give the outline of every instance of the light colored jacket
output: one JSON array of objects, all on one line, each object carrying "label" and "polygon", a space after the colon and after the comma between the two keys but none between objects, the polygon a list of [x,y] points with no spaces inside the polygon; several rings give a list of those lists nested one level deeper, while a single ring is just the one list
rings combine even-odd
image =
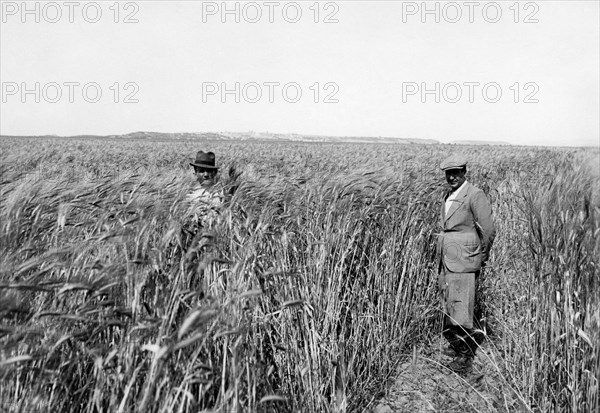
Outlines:
[{"label": "light colored jacket", "polygon": [[199,187],[185,197],[188,205],[187,215],[196,222],[205,225],[211,223],[216,219],[223,204],[223,191],[216,188],[211,191]]},{"label": "light colored jacket", "polygon": [[467,182],[453,202],[447,214],[445,212],[445,202],[450,193],[445,194],[441,208],[441,223],[442,231],[439,235],[437,249],[440,268],[443,264],[448,271],[458,273],[468,273],[475,272],[481,269],[482,263],[486,262],[495,237],[495,229],[491,215],[491,206],[484,192]]}]

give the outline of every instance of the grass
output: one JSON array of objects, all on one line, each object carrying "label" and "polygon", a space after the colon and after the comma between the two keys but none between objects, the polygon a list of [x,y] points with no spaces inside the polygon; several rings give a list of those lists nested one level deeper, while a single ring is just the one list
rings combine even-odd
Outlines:
[{"label": "grass", "polygon": [[[0,397],[5,411],[123,412],[278,411],[324,412],[363,411],[394,371],[399,356],[440,333],[434,261],[439,204],[444,185],[436,164],[456,147],[439,146],[231,143],[201,144],[217,152],[223,185],[236,191],[216,222],[193,239],[181,231],[187,223],[185,197],[193,182],[186,158],[201,148],[194,142],[134,142],[2,139],[0,234],[0,379]],[[530,411],[594,411],[598,409],[600,280],[598,275],[600,200],[596,189],[598,151],[496,147],[465,147],[476,164],[469,173],[469,180],[486,191],[492,202],[498,233],[490,264],[479,287],[490,340],[498,351],[497,365],[506,386],[516,392]],[[511,411],[509,406],[494,406],[495,411]]]}]

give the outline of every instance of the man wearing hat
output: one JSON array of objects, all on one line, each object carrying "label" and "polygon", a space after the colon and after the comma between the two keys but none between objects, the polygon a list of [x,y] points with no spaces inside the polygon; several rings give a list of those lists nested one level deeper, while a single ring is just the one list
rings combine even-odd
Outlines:
[{"label": "man wearing hat", "polygon": [[442,308],[445,313],[444,328],[444,336],[448,341],[450,346],[444,351],[445,355],[453,356],[454,360],[448,366],[453,370],[461,373],[470,369],[478,345],[474,338],[473,318],[475,295],[475,282],[481,270],[486,264],[495,235],[495,230],[491,215],[491,206],[484,192],[466,181],[467,163],[465,156],[455,155],[443,160],[440,167],[444,172],[450,190],[444,196],[441,208],[441,221],[442,231],[439,235],[438,252],[439,284],[442,296]]},{"label": "man wearing hat", "polygon": [[194,173],[198,182],[202,187],[207,189],[211,187],[215,184],[216,176],[218,168],[215,164],[215,154],[212,152],[206,152],[200,151],[196,154],[196,158],[194,162],[190,162],[190,166],[194,167]]},{"label": "man wearing hat", "polygon": [[198,224],[205,225],[214,219],[223,202],[223,191],[216,184],[218,168],[215,163],[215,154],[212,152],[207,152],[199,151],[196,155],[195,161],[189,164],[194,168],[194,172],[198,185],[193,192],[186,197],[186,201],[190,203],[190,208],[188,212]]}]

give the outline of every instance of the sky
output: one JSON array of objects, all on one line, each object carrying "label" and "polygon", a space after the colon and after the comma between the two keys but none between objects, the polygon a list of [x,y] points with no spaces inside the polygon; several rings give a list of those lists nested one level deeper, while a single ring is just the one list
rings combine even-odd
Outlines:
[{"label": "sky", "polygon": [[188,132],[246,131],[344,136],[374,136],[433,139],[445,142],[457,140],[503,141],[526,145],[600,146],[599,1],[476,2],[396,1],[258,1],[254,2],[154,1],[46,2],[1,1],[0,76],[2,95],[0,110],[0,135],[110,135],[139,131]]}]

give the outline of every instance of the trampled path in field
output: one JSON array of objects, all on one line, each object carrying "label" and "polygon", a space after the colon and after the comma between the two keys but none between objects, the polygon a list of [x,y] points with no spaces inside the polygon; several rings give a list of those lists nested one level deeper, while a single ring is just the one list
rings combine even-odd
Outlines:
[{"label": "trampled path in field", "polygon": [[449,370],[446,366],[452,359],[441,354],[442,347],[446,344],[441,339],[434,344],[418,349],[414,349],[413,353],[402,358],[398,366],[396,375],[388,384],[384,396],[369,406],[372,413],[421,413],[438,412],[442,413],[461,412],[515,412],[530,411],[508,387],[504,385],[505,381],[500,378],[497,367],[498,353],[488,345],[484,344],[474,360],[472,372],[460,375]]}]

